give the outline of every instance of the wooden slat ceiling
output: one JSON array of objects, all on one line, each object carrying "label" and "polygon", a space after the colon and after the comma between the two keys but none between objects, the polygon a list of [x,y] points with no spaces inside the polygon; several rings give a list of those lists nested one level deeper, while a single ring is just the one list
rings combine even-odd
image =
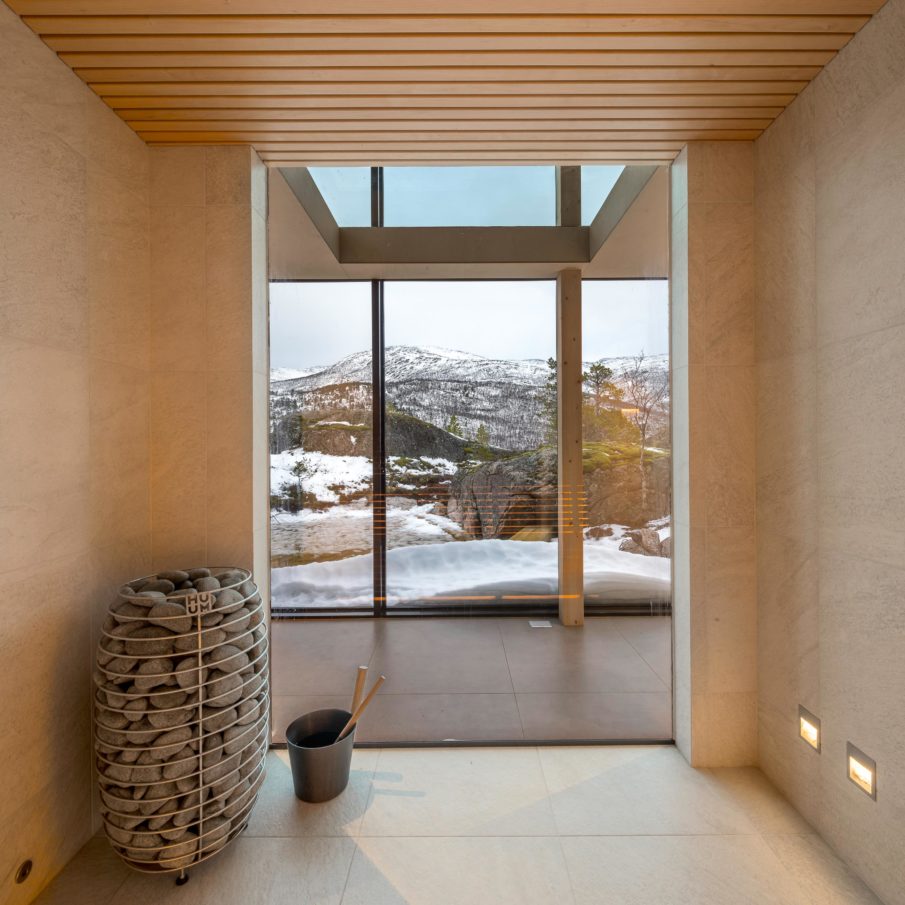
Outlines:
[{"label": "wooden slat ceiling", "polygon": [[518,163],[669,162],[688,140],[755,139],[882,4],[882,0],[441,0],[6,0],[35,32],[149,144],[251,143],[269,164]]}]

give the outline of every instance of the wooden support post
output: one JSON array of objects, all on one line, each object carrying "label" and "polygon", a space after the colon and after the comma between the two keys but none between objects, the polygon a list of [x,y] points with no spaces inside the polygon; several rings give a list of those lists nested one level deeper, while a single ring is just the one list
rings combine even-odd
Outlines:
[{"label": "wooden support post", "polygon": [[563,227],[581,227],[581,166],[556,166],[556,225]]},{"label": "wooden support post", "polygon": [[584,621],[583,568],[583,526],[584,500],[581,409],[582,403],[581,270],[569,269],[560,272],[557,278],[557,364],[558,436],[558,499],[559,619],[564,626],[582,626]]}]

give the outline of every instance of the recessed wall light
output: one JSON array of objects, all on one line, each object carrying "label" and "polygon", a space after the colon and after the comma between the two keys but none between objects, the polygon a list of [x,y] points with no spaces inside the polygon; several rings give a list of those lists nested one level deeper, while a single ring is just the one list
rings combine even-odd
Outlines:
[{"label": "recessed wall light", "polygon": [[799,706],[799,733],[801,738],[810,746],[818,752],[821,750],[821,738],[820,733],[821,725],[819,719],[802,706]]},{"label": "recessed wall light", "polygon": [[851,743],[847,741],[847,773],[850,780],[873,799],[877,799],[877,773],[876,762],[861,751]]}]

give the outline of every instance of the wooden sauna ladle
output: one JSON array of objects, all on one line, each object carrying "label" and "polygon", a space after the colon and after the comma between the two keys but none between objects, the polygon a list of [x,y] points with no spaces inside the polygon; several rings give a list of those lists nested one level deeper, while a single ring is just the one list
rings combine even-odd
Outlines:
[{"label": "wooden sauna ladle", "polygon": [[352,714],[350,718],[337,737],[336,741],[339,742],[352,730],[363,714],[386,679],[386,675],[381,675],[374,684],[366,696]]}]

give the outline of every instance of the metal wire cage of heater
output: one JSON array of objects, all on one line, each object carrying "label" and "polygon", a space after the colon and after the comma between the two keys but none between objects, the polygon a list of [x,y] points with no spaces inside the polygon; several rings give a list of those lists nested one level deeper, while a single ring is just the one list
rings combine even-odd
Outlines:
[{"label": "metal wire cage of heater", "polygon": [[186,879],[185,871],[221,850],[244,829],[264,776],[269,714],[268,643],[263,601],[249,571],[238,568],[201,568],[158,573],[124,584],[108,612],[98,647],[95,680],[95,752],[104,829],[113,847],[129,866],[141,872],[178,873],[180,882]]}]

